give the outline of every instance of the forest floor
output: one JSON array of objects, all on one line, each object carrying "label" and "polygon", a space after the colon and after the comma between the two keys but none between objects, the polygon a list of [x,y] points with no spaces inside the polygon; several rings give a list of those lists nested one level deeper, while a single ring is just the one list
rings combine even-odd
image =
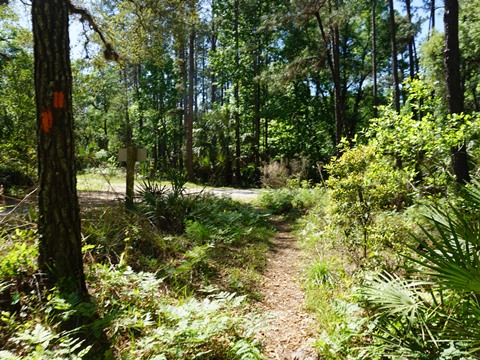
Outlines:
[{"label": "forest floor", "polygon": [[[272,251],[268,254],[268,261],[263,280],[258,291],[262,296],[262,300],[254,304],[255,310],[265,314],[268,319],[268,326],[259,336],[265,348],[265,354],[268,360],[317,360],[318,356],[312,344],[314,337],[314,321],[304,308],[305,296],[301,282],[301,272],[303,259],[303,252],[298,246],[290,224],[286,221],[277,219],[271,219],[277,231],[276,235],[272,241],[273,245]],[[103,206],[109,202],[123,201],[124,195],[124,189],[110,189],[113,191],[85,191],[79,192],[80,206]],[[214,189],[210,191],[220,196],[228,196],[241,201],[248,201],[258,196],[259,190]],[[0,215],[7,215],[9,211],[5,213]]]},{"label": "forest floor", "polygon": [[274,244],[273,251],[269,254],[267,267],[260,291],[264,298],[258,305],[260,310],[270,316],[269,327],[261,335],[266,351],[267,360],[317,360],[318,356],[312,344],[314,336],[314,320],[304,309],[305,296],[301,283],[301,267],[303,259],[303,253],[297,244],[297,240],[293,234],[291,227],[287,222],[279,220],[272,220],[278,232],[273,240]]},{"label": "forest floor", "polygon": [[[318,356],[312,344],[314,337],[314,321],[304,308],[305,296],[301,282],[301,273],[303,257],[303,252],[298,246],[290,224],[284,220],[273,219],[272,222],[277,232],[273,240],[273,250],[268,254],[267,266],[259,292],[262,296],[262,300],[252,306],[258,307],[254,310],[264,313],[268,318],[268,327],[260,335],[260,339],[265,347],[265,354],[268,360],[317,360]],[[228,189],[217,189],[207,189],[217,196],[229,196],[236,200],[247,201],[254,199],[259,195],[260,190]],[[124,190],[119,188],[111,192],[82,192],[80,196],[81,202],[90,202],[101,199],[106,200],[119,200],[123,199]],[[192,188],[190,192],[203,191],[199,188]]]}]

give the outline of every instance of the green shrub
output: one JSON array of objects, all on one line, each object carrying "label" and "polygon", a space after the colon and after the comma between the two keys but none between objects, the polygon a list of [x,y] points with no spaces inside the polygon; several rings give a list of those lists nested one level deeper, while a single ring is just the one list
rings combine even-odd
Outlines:
[{"label": "green shrub", "polygon": [[480,131],[480,118],[477,113],[471,114],[458,114],[446,116],[442,106],[442,98],[432,94],[438,93],[433,85],[426,82],[421,78],[409,80],[406,85],[408,92],[408,103],[400,113],[388,106],[380,107],[380,117],[372,120],[365,134],[369,145],[375,148],[376,155],[390,162],[400,169],[411,175],[411,183],[415,188],[417,194],[429,196],[442,196],[453,191],[454,185],[451,163],[451,149],[467,142],[469,153],[477,154],[480,149],[477,141]]},{"label": "green shrub", "polygon": [[37,239],[37,233],[33,230],[23,230],[16,228],[12,234],[5,235],[1,239],[0,253],[2,256],[2,260],[0,260],[0,281],[3,280],[18,276],[23,273],[32,273],[36,265],[36,260],[38,256]]},{"label": "green shrub", "polygon": [[[424,236],[414,235],[415,243],[409,246],[415,255],[407,256],[407,260],[414,264],[408,267],[412,271],[405,277],[387,274],[377,277],[363,291],[366,308],[373,313],[371,332],[375,339],[374,347],[383,348],[383,355],[404,356],[410,358],[433,358],[437,359],[478,358],[480,342],[480,328],[478,324],[480,317],[480,306],[478,302],[480,291],[480,257],[480,233],[478,211],[480,204],[480,188],[477,184],[460,193],[462,199],[456,204],[451,204],[446,207],[433,207],[427,218],[431,226],[422,228]],[[369,352],[372,347],[365,347]]]},{"label": "green shrub", "polygon": [[275,215],[287,215],[298,216],[306,213],[310,209],[314,207],[317,203],[321,202],[321,198],[324,196],[324,192],[319,188],[312,188],[307,182],[303,183],[301,188],[286,188],[274,190],[270,190],[262,193],[260,197],[259,204],[271,213]]},{"label": "green shrub", "polygon": [[186,192],[181,182],[173,183],[170,188],[164,185],[159,185],[146,180],[139,192],[145,215],[163,231],[175,234],[180,234],[184,232],[185,222],[189,213],[192,211],[195,202],[202,194],[194,196],[189,196]]},{"label": "green shrub", "polygon": [[31,187],[35,182],[37,177],[36,172],[37,168],[36,163],[36,152],[34,148],[24,147],[26,145],[5,143],[0,144],[0,184],[4,185],[8,191],[13,187]]},{"label": "green shrub", "polygon": [[377,215],[383,211],[398,211],[410,204],[411,196],[408,186],[409,176],[402,171],[394,168],[388,161],[376,157],[375,150],[372,146],[357,146],[357,147],[345,150],[341,157],[334,160],[327,168],[329,172],[329,178],[326,183],[329,189],[329,205],[327,211],[333,226],[338,228],[342,231],[345,242],[352,250],[361,249],[364,258],[368,257],[370,251],[375,251],[378,244],[371,242],[376,238],[371,236],[375,226]]}]

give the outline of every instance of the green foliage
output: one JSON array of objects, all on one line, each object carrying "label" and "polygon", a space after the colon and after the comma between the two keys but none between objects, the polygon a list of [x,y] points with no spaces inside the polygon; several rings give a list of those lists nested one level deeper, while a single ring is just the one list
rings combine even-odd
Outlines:
[{"label": "green foliage", "polygon": [[362,249],[363,257],[368,257],[373,252],[377,251],[385,242],[377,236],[372,236],[375,232],[377,218],[382,211],[398,211],[410,203],[410,196],[405,173],[395,168],[386,159],[376,156],[375,148],[371,146],[358,146],[354,148],[347,148],[340,157],[334,160],[327,168],[329,172],[329,178],[326,182],[329,189],[329,204],[327,210],[331,227],[337,227],[342,240],[337,240],[344,243],[354,252]]},{"label": "green foliage", "polygon": [[260,202],[266,209],[272,211],[273,214],[285,214],[292,211],[293,207],[292,202],[294,198],[294,194],[293,190],[287,189],[282,189],[278,190],[273,190],[266,192],[262,193]]},{"label": "green foliage", "polygon": [[319,353],[325,359],[338,359],[354,352],[356,338],[365,321],[359,314],[360,307],[352,299],[349,281],[344,272],[338,268],[342,265],[338,259],[333,259],[319,254],[306,269],[305,277],[306,301],[306,307],[316,316],[318,327],[318,336],[315,341],[315,345]]},{"label": "green foliage", "polygon": [[303,182],[301,188],[284,188],[276,190],[271,190],[263,192],[262,193],[259,200],[259,204],[273,214],[278,215],[291,215],[296,216],[304,214],[310,209],[319,203],[324,195],[324,192],[319,188],[312,188],[307,182]]},{"label": "green foliage", "polygon": [[[195,291],[215,280],[221,287],[257,296],[255,292],[257,277],[254,272],[262,269],[266,262],[265,253],[269,250],[268,241],[272,235],[272,231],[267,223],[264,215],[250,205],[241,203],[227,198],[220,198],[207,193],[188,195],[182,187],[181,195],[177,195],[178,202],[171,202],[172,207],[180,208],[187,203],[188,209],[183,209],[181,213],[184,223],[184,233],[172,233],[159,227],[165,222],[158,222],[155,217],[145,218],[143,209],[136,212],[127,211],[120,205],[96,208],[86,213],[83,222],[83,231],[86,241],[86,258],[101,262],[131,266],[134,270],[153,271],[164,277],[166,282],[175,289],[181,289],[185,292]],[[152,203],[156,203],[155,196],[166,196],[174,198],[167,190],[161,190],[160,195],[156,192],[145,193],[144,196],[152,197]],[[158,185],[151,185],[155,189],[166,189]],[[237,273],[234,268],[242,268]],[[152,215],[153,211],[146,214]]]},{"label": "green foliage", "polygon": [[35,113],[33,79],[33,55],[26,49],[30,46],[31,36],[28,30],[16,28],[14,24],[3,20],[0,13],[0,110],[0,136],[1,140],[0,147],[0,184],[4,184],[8,190],[11,186],[32,186],[36,177],[36,148]]},{"label": "green foliage", "polygon": [[[478,348],[480,343],[478,321],[480,309],[477,299],[479,288],[477,279],[479,235],[477,210],[472,213],[471,209],[477,209],[480,204],[480,192],[479,183],[465,189],[461,194],[461,201],[446,207],[435,206],[428,217],[429,227],[422,227],[423,236],[414,235],[417,244],[410,246],[414,254],[406,258],[414,264],[416,270],[405,279],[395,275],[385,275],[372,282],[364,291],[366,306],[373,312],[374,326],[370,329],[375,337],[375,346],[382,347],[384,354],[401,355],[411,358],[428,358],[451,359],[470,355],[475,359],[478,355]],[[415,279],[428,279],[428,281],[419,281]]]},{"label": "green foliage", "polygon": [[85,213],[82,223],[82,230],[85,240],[84,251],[89,255],[85,260],[92,259],[102,263],[127,264],[135,269],[149,269],[156,266],[158,262],[178,250],[166,241],[162,235],[156,232],[156,228],[146,219],[133,212],[126,211],[124,206],[119,204],[112,205],[93,209]]},{"label": "green foliage", "polygon": [[136,273],[128,268],[112,268],[102,266],[96,267],[92,275],[98,279],[91,279],[94,283],[105,284],[97,289],[97,301],[104,305],[104,318],[111,319],[107,329],[109,335],[121,352],[121,356],[128,358],[134,357],[147,358],[154,356],[168,359],[191,358],[214,358],[237,359],[245,358],[262,359],[254,338],[262,321],[259,316],[247,312],[245,298],[222,292],[213,293],[202,300],[191,298],[180,300],[169,299],[162,291],[163,281],[151,273]]},{"label": "green foliage", "polygon": [[28,326],[20,329],[16,332],[15,336],[10,339],[11,342],[10,347],[13,343],[20,351],[14,353],[8,350],[4,350],[0,351],[0,358],[10,360],[55,358],[57,359],[66,358],[74,360],[84,359],[91,348],[83,346],[82,341],[73,337],[67,332],[56,333],[51,327],[42,325],[43,324],[33,322]]},{"label": "green foliage", "polygon": [[37,235],[34,230],[24,229],[17,227],[11,232],[5,231],[0,237],[0,255],[2,260],[0,260],[0,288],[0,307],[7,309],[12,306],[16,306],[22,303],[21,294],[24,283],[35,271],[38,254],[37,241]]},{"label": "green foliage", "polygon": [[0,263],[0,274],[1,278],[7,278],[19,275],[24,272],[31,272],[35,265],[36,259],[38,255],[38,251],[35,247],[30,244],[24,243],[14,244],[13,248],[11,248],[6,256],[2,260]]},{"label": "green foliage", "polygon": [[429,195],[441,194],[447,192],[453,177],[450,164],[451,149],[457,147],[465,141],[470,152],[479,151],[475,140],[479,134],[479,121],[478,114],[458,114],[451,116],[445,116],[441,109],[441,97],[435,92],[435,88],[424,79],[416,79],[408,81],[408,106],[404,107],[400,114],[388,107],[381,107],[382,115],[377,119],[373,119],[365,134],[370,144],[375,150],[375,156],[391,163],[396,169],[403,170],[405,181],[409,181],[417,193]]},{"label": "green foliage", "polygon": [[187,196],[184,186],[186,180],[182,181],[177,176],[169,189],[166,185],[157,184],[146,180],[139,192],[146,216],[161,229],[167,232],[179,234],[183,232],[186,219],[194,206],[197,196]]},{"label": "green foliage", "polygon": [[[103,331],[107,335],[115,358],[158,358],[173,359],[188,358],[211,359],[264,359],[256,333],[264,326],[263,318],[249,310],[248,297],[259,297],[255,292],[260,280],[259,271],[265,267],[268,241],[272,234],[263,215],[252,206],[205,193],[197,197],[191,212],[186,215],[186,234],[179,236],[166,235],[139,212],[127,211],[119,204],[95,205],[82,210],[82,224],[84,260],[89,291],[96,303],[84,303],[78,297],[66,298],[57,296],[55,291],[43,292],[39,276],[34,276],[36,252],[36,235],[32,231],[19,229],[3,235],[0,289],[0,306],[2,311],[0,320],[2,356],[15,359],[40,358],[86,358],[86,350],[76,330],[99,338]],[[76,321],[76,317],[91,317],[94,312],[93,322],[67,333],[61,331],[60,321]],[[179,185],[176,191],[186,197],[183,185]],[[224,291],[233,290],[246,295],[238,296]]]},{"label": "green foliage", "polygon": [[307,274],[306,274],[308,281],[315,285],[320,285],[326,287],[333,287],[337,280],[338,276],[336,273],[335,268],[333,268],[332,264],[323,259],[314,262],[307,267]]}]

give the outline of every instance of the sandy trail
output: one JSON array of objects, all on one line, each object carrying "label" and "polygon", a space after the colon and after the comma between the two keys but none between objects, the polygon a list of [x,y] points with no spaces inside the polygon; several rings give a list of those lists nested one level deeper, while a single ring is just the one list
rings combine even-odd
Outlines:
[{"label": "sandy trail", "polygon": [[265,347],[267,359],[272,360],[317,360],[318,356],[311,343],[314,337],[314,321],[304,309],[305,296],[300,282],[301,270],[302,252],[297,246],[295,237],[291,232],[289,225],[283,222],[274,222],[278,232],[274,240],[275,246],[269,257],[264,283],[261,291],[263,299],[260,305],[261,310],[271,315],[270,328],[261,334]]}]

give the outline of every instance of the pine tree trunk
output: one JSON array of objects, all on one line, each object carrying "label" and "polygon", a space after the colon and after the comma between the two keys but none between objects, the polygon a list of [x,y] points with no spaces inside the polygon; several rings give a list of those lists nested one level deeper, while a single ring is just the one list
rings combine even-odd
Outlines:
[{"label": "pine tree trunk", "polygon": [[180,48],[180,61],[182,81],[182,100],[181,98],[182,115],[180,119],[180,125],[179,129],[182,129],[180,133],[178,144],[177,154],[178,160],[178,166],[179,170],[184,171],[183,152],[184,147],[183,142],[185,138],[187,129],[188,107],[188,97],[187,84],[188,80],[187,67],[187,60],[186,47],[182,39],[182,44]]},{"label": "pine tree trunk", "polygon": [[378,117],[378,94],[377,65],[377,41],[376,26],[377,22],[376,18],[377,0],[373,0],[372,9],[372,64],[373,86],[373,117],[376,118]]},{"label": "pine tree trunk", "polygon": [[[410,33],[408,37],[408,48],[409,62],[410,78],[414,79],[415,75],[415,64],[416,62],[414,50],[414,37],[412,33]],[[411,4],[411,0],[405,0],[407,16],[407,21],[410,26],[410,31],[412,31],[412,25]]]},{"label": "pine tree trunk", "polygon": [[[458,0],[445,0],[445,12],[444,16],[445,36],[445,46],[444,57],[446,73],[447,98],[448,114],[461,114],[464,110],[464,95],[460,71],[459,23],[459,5]],[[459,146],[451,149],[452,157],[452,167],[457,183],[461,185],[471,181],[468,166],[468,156],[465,142]]]},{"label": "pine tree trunk", "polygon": [[346,123],[345,112],[345,99],[343,95],[342,88],[341,72],[340,55],[339,30],[337,25],[332,26],[330,33],[332,37],[331,42],[325,31],[319,11],[315,11],[315,15],[324,43],[327,48],[330,47],[331,49],[327,56],[327,60],[331,73],[333,81],[334,89],[335,113],[335,143],[337,147],[337,151],[342,138],[345,134],[345,127]]},{"label": "pine tree trunk", "polygon": [[[235,184],[239,186],[242,182],[241,175],[241,136],[240,125],[239,100],[239,74],[237,73],[235,77],[234,84],[234,88],[235,110],[234,109],[235,126]],[[235,65],[238,73],[240,64],[239,47],[239,0],[235,0],[235,21],[234,25],[235,29],[235,48],[236,52],[235,57]]]},{"label": "pine tree trunk", "polygon": [[395,17],[394,4],[393,0],[389,0],[390,17],[389,18],[390,27],[391,47],[392,69],[392,73],[394,81],[394,106],[396,111],[400,113],[400,87],[399,82],[400,84],[398,73],[398,61],[397,57],[398,53],[397,49],[396,30]]},{"label": "pine tree trunk", "polygon": [[39,268],[46,276],[47,285],[54,285],[64,293],[75,293],[83,297],[87,295],[82,259],[79,207],[76,189],[76,178],[74,151],[72,98],[72,80],[69,53],[68,6],[67,0],[32,0],[32,16],[34,43],[36,107],[37,113],[39,189],[38,195],[39,217],[38,224],[39,238]]},{"label": "pine tree trunk", "polygon": [[431,0],[430,13],[430,23],[431,25],[430,32],[435,30],[435,0]]},{"label": "pine tree trunk", "polygon": [[332,72],[334,84],[335,102],[336,133],[336,142],[337,148],[340,143],[343,136],[347,135],[345,130],[346,128],[345,109],[345,105],[344,96],[342,90],[340,55],[339,30],[336,25],[331,32],[333,33],[332,50],[333,70]]},{"label": "pine tree trunk", "polygon": [[195,37],[196,39],[195,29],[192,29],[190,34],[189,51],[189,77],[188,100],[188,109],[186,123],[186,136],[187,140],[186,149],[186,159],[187,175],[188,181],[193,182],[195,181],[193,162],[193,131],[194,109],[194,92],[195,70]]}]

